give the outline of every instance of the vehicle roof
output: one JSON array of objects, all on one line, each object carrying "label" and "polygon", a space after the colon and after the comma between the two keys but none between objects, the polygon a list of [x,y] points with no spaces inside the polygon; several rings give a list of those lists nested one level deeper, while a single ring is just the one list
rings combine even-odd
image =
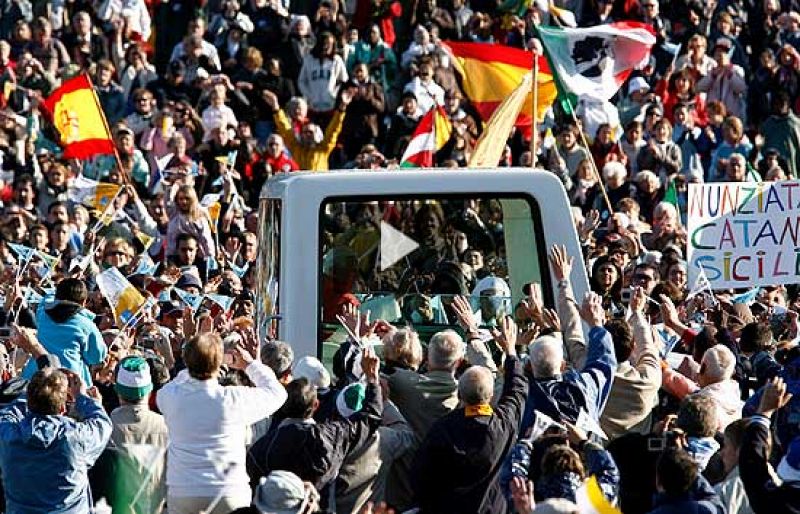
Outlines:
[{"label": "vehicle roof", "polygon": [[[562,186],[557,178],[553,173],[540,169],[516,168],[503,168],[405,169],[383,171],[363,170],[335,170],[320,172],[300,172],[284,173],[273,175],[265,184],[261,192],[260,198],[273,198],[282,197],[288,194],[289,189],[302,184],[315,184],[311,187],[326,187],[330,185],[345,186],[355,194],[361,189],[366,193],[374,193],[374,184],[379,183],[392,188],[391,193],[401,194],[405,189],[409,194],[431,188],[431,180],[442,181],[434,189],[447,189],[454,193],[464,193],[488,191],[498,177],[533,180],[545,187]],[[519,189],[524,188],[521,183]]]}]

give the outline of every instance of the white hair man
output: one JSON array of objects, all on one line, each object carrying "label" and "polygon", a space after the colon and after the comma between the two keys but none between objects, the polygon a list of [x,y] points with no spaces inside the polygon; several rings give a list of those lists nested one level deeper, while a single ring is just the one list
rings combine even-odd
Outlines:
[{"label": "white hair man", "polygon": [[459,378],[458,391],[462,406],[446,415],[434,423],[421,445],[413,468],[412,479],[418,503],[423,512],[505,512],[505,498],[500,491],[499,478],[500,465],[516,439],[527,391],[527,381],[515,349],[517,328],[510,316],[501,321],[501,335],[495,339],[506,354],[503,391],[495,405],[491,404],[494,387],[493,372],[482,366],[472,366]]},{"label": "white hair man", "polygon": [[[605,316],[600,297],[594,293],[587,293],[580,311],[581,316],[591,328],[585,350],[585,362],[580,368],[567,370],[563,340],[555,335],[540,336],[529,346],[530,366],[533,378],[529,383],[529,391],[522,423],[522,434],[534,424],[537,411],[557,420],[565,420],[574,423],[582,409],[594,419],[598,420],[608,397],[617,364],[611,334],[604,328]],[[584,358],[572,356],[575,364]]]},{"label": "white hair man", "polygon": [[701,360],[699,372],[695,381],[671,369],[664,369],[662,377],[662,386],[666,391],[680,399],[690,394],[699,394],[712,398],[717,405],[718,431],[724,431],[728,424],[740,418],[743,404],[740,398],[740,391],[738,383],[732,379],[735,370],[736,358],[732,351],[724,345],[718,344],[706,350]]}]

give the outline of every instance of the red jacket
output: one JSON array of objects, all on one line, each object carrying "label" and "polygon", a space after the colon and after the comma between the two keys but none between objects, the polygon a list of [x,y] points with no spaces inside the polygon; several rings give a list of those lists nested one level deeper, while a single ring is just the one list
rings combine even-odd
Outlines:
[{"label": "red jacket", "polygon": [[299,166],[292,158],[288,157],[285,153],[281,153],[278,157],[271,157],[264,154],[264,162],[271,167],[272,173],[276,173],[292,171],[299,171]]}]

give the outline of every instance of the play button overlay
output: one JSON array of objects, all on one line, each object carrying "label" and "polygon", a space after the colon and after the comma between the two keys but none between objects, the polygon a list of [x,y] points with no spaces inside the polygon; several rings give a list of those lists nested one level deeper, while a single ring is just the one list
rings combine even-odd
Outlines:
[{"label": "play button overlay", "polygon": [[384,221],[381,221],[380,228],[380,267],[381,271],[385,270],[415,250],[419,247],[418,243]]}]

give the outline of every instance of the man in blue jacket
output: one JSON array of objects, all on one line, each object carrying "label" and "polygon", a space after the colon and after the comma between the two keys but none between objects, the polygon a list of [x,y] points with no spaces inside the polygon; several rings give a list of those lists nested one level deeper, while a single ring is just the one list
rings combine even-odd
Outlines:
[{"label": "man in blue jacket", "polygon": [[[101,406],[99,393],[93,388],[88,390],[76,374],[49,367],[34,373],[27,388],[26,397],[16,401],[0,412],[0,466],[6,501],[6,514],[54,514],[77,514],[90,512],[91,506],[87,472],[107,445],[112,431],[112,422]],[[81,422],[65,415],[70,404]],[[40,355],[46,355],[40,344],[38,350]]]},{"label": "man in blue jacket", "polygon": [[611,334],[604,328],[605,316],[600,298],[597,294],[589,292],[585,298],[580,314],[590,327],[585,363],[579,370],[571,369],[567,371],[567,365],[564,353],[564,344],[559,336],[553,335],[540,336],[529,346],[530,362],[533,379],[529,383],[529,392],[522,423],[521,434],[525,435],[530,427],[534,424],[537,411],[542,413],[557,421],[562,420],[575,424],[582,409],[594,420],[598,420],[609,394],[617,364]]},{"label": "man in blue jacket", "polygon": [[[92,382],[89,366],[103,362],[107,354],[107,349],[101,333],[93,321],[94,315],[84,307],[89,294],[84,282],[76,278],[67,278],[58,283],[55,294],[55,302],[46,300],[39,305],[36,317],[39,341],[48,353],[57,357],[63,367],[77,374],[88,387]],[[23,378],[31,379],[37,369],[35,361],[29,361],[22,373]]]}]

